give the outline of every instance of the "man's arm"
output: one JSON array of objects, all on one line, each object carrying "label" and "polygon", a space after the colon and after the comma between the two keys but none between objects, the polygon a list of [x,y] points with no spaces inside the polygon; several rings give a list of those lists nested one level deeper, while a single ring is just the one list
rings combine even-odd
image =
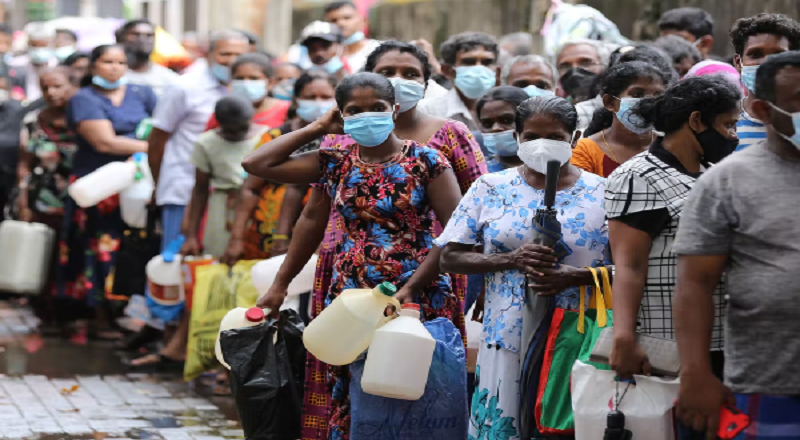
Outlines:
[{"label": "man's arm", "polygon": [[148,139],[148,161],[151,173],[156,186],[157,186],[160,173],[160,169],[165,149],[165,146],[171,135],[172,134],[154,127]]}]

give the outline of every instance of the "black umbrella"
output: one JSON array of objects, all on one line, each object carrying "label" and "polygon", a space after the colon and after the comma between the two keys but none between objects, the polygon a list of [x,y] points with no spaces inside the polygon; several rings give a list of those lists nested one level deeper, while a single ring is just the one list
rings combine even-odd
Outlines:
[{"label": "black umbrella", "polygon": [[[533,288],[526,286],[526,302],[523,308],[523,323],[521,347],[520,379],[521,395],[519,426],[522,439],[531,438],[537,432],[534,413],[539,382],[539,376],[550,322],[555,302],[552,297],[539,296]],[[551,160],[547,164],[544,206],[536,210],[532,224],[533,232],[533,243],[554,249],[556,257],[560,260],[571,252],[562,241],[561,225],[557,218],[557,211],[554,206],[561,165],[559,161]]]}]

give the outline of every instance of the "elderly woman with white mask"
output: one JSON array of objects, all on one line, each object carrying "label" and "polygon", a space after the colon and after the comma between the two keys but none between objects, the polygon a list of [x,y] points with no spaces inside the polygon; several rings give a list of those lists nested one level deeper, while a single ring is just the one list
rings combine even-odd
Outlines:
[{"label": "elderly woman with white mask", "polygon": [[[526,278],[541,295],[555,295],[556,308],[578,310],[580,286],[595,285],[591,272],[584,268],[603,264],[608,241],[604,222],[605,212],[603,206],[605,183],[603,178],[581,170],[569,163],[575,141],[573,134],[577,124],[577,114],[573,106],[561,97],[532,97],[519,106],[516,113],[515,134],[520,144],[518,153],[523,165],[483,176],[474,183],[453,214],[444,231],[435,243],[442,247],[441,270],[452,273],[485,274],[485,300],[481,349],[478,355],[475,393],[483,398],[472,398],[470,435],[481,438],[481,433],[499,423],[514,427],[517,433],[509,438],[519,439],[519,408],[520,402],[519,375],[523,308],[526,303]],[[548,160],[558,160],[562,165],[557,187],[555,208],[562,226],[563,240],[572,252],[558,263],[549,248],[532,244],[532,222],[536,209],[543,206],[546,166]],[[486,412],[479,407],[494,399],[502,419],[483,420],[477,418]],[[474,251],[475,246],[483,246],[483,254]]]}]

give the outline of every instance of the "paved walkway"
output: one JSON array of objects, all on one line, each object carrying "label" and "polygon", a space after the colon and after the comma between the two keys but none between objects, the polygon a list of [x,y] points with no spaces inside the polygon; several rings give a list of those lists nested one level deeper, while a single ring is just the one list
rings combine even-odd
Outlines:
[{"label": "paved walkway", "polygon": [[0,303],[0,374],[0,405],[0,438],[55,440],[89,439],[98,440],[109,438],[159,440],[208,440],[243,439],[243,433],[236,421],[230,398],[210,400],[197,393],[193,385],[183,382],[179,377],[138,374],[126,374],[109,345],[91,343],[81,347],[59,338],[43,338],[34,331],[38,323],[30,310],[9,308],[8,303]]}]

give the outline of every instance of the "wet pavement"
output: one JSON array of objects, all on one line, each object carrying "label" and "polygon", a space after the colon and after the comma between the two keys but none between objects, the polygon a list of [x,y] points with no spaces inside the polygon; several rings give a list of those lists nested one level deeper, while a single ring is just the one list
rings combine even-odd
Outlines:
[{"label": "wet pavement", "polygon": [[38,321],[28,308],[12,307],[7,303],[0,303],[0,439],[26,439],[57,440],[89,439],[98,440],[109,438],[159,440],[209,440],[242,439],[243,433],[235,419],[236,415],[230,398],[209,397],[202,380],[186,384],[178,375],[155,375],[128,373],[110,343],[92,342],[82,345],[57,337],[42,337],[37,331]]}]

